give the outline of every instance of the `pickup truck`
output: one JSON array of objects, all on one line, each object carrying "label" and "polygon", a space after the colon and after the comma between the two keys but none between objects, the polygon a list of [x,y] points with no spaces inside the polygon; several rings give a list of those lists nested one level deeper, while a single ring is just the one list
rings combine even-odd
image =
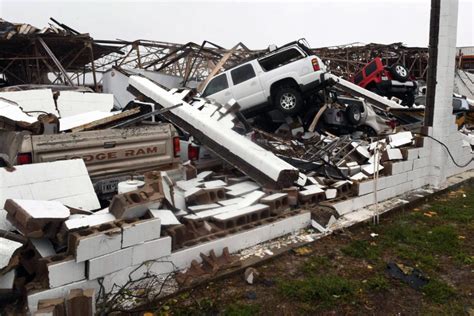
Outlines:
[{"label": "pickup truck", "polygon": [[410,79],[408,69],[401,64],[396,63],[389,67],[384,65],[380,57],[376,57],[376,58],[363,67],[363,68],[351,77],[351,81],[359,86],[382,96],[388,97],[389,99],[394,96],[402,100],[402,105],[412,107],[415,101],[415,94],[417,86],[416,82]]},{"label": "pickup truck", "polygon": [[326,72],[326,67],[320,58],[314,55],[306,45],[300,40],[283,46],[265,54],[258,58],[246,62],[227,70],[211,79],[204,88],[201,96],[214,100],[219,103],[224,104],[231,99],[235,99],[240,106],[242,111],[247,112],[266,106],[274,106],[286,115],[293,115],[299,113],[303,108],[306,94],[312,93],[322,84],[321,75]]},{"label": "pickup truck", "polygon": [[180,145],[177,131],[170,123],[157,124],[120,129],[109,129],[93,131],[44,135],[32,135],[26,132],[19,132],[0,130],[0,153],[9,157],[10,162],[17,165],[80,158],[84,160],[95,189],[100,199],[107,200],[116,192],[118,182],[126,180],[133,176],[138,176],[147,171],[158,169],[164,170],[175,168],[180,162]]}]

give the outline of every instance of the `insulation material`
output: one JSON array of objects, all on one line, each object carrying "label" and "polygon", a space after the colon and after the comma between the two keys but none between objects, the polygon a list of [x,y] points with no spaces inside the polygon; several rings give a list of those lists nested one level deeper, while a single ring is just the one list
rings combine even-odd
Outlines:
[{"label": "insulation material", "polygon": [[26,112],[32,112],[39,111],[41,112],[31,114],[37,117],[37,115],[45,112],[53,114],[59,116],[54,100],[52,90],[50,89],[36,89],[34,90],[17,91],[5,92],[0,92],[0,97],[11,101],[16,102],[21,109]]},{"label": "insulation material", "polygon": [[0,170],[0,204],[2,207],[7,199],[20,199],[58,201],[67,206],[85,210],[94,210],[100,208],[100,204],[97,197],[90,179],[85,165],[82,159],[75,159],[73,160],[68,160],[17,166],[15,172],[9,172],[2,168]]},{"label": "insulation material", "polygon": [[91,93],[87,93],[72,91],[61,91],[57,101],[57,105],[61,118],[64,118],[92,111],[109,112],[113,109],[113,94]]},{"label": "insulation material", "polygon": [[30,123],[33,123],[37,121],[36,116],[29,115],[23,112],[20,107],[12,103],[5,101],[0,98],[0,116],[3,116],[16,121],[22,121]]}]

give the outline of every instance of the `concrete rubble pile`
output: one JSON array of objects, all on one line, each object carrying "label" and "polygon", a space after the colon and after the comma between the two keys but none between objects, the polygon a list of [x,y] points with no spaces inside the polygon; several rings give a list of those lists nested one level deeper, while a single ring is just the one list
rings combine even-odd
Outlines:
[{"label": "concrete rubble pile", "polygon": [[[129,78],[125,90],[136,98],[118,111],[114,110],[114,94],[93,93],[87,88],[58,89],[47,87],[18,91],[0,90],[0,150],[0,206],[0,306],[10,303],[8,312],[44,315],[81,315],[106,314],[140,305],[232,270],[244,267],[244,259],[274,255],[266,246],[276,242],[278,248],[315,240],[316,234],[324,235],[348,222],[348,216],[362,210],[366,216],[377,216],[379,203],[431,184],[441,178],[457,174],[471,167],[474,133],[467,123],[460,131],[453,121],[446,121],[448,147],[438,147],[432,127],[410,130],[383,126],[394,133],[368,137],[368,132],[352,130],[351,134],[336,136],[322,125],[316,128],[321,112],[311,114],[313,123],[308,127],[298,115],[288,115],[271,131],[261,129],[255,116],[247,121],[235,99],[223,104],[198,96],[194,90],[183,88],[168,89],[141,75],[122,73]],[[395,103],[329,73],[325,73],[337,88],[347,94],[369,100],[382,111]],[[180,140],[190,148],[196,143],[218,159],[219,167],[198,168],[198,161],[180,160]],[[0,38],[8,39],[37,34],[64,34],[52,26],[41,31],[27,24],[17,25],[0,20]],[[433,153],[444,155],[446,166],[432,164]],[[251,285],[259,273],[248,268],[244,278]],[[31,145],[31,150],[21,151],[24,143]],[[25,153],[28,161],[21,162],[18,158]],[[34,136],[47,136],[35,143]],[[69,152],[60,151],[72,144]],[[453,161],[447,160],[446,148]],[[455,163],[451,150],[459,163]]]},{"label": "concrete rubble pile", "polygon": [[[156,282],[161,282],[162,295],[240,265],[241,261],[234,254],[239,251],[310,226],[323,234],[342,215],[356,208],[357,199],[368,199],[377,187],[390,191],[388,196],[396,196],[395,186],[404,186],[410,172],[422,172],[428,153],[423,137],[403,131],[373,140],[305,131],[298,126],[296,131],[281,129],[273,134],[242,126],[247,123],[239,119],[238,104],[231,102],[223,106],[194,96],[186,89],[165,90],[146,78],[131,76],[130,81],[131,91],[142,101],[154,103],[164,110],[162,116],[189,133],[234,168],[198,171],[190,161],[173,168],[145,172],[142,180],[126,181],[119,194],[113,196],[108,207],[101,208],[83,159],[15,166],[14,170],[3,168],[0,173],[2,229],[5,233],[2,238],[0,278],[1,289],[7,300],[26,298],[29,312],[73,315],[78,310],[84,315],[107,311],[111,298],[118,293],[157,291]],[[122,116],[117,120],[104,120],[80,125],[79,132],[91,128],[107,128],[108,124],[141,118],[140,109],[129,115]],[[3,118],[4,127],[35,131],[32,125]],[[15,113],[16,117],[26,114],[15,104],[4,102],[9,110],[2,113]],[[46,121],[56,125],[55,133],[61,129],[56,116]],[[41,133],[46,130],[45,117],[37,119],[42,125]],[[144,300],[128,303],[141,304]],[[465,137],[471,137],[465,128]],[[152,291],[148,284],[155,284]]]},{"label": "concrete rubble pile", "polygon": [[[310,218],[309,213],[291,206],[289,196],[297,192],[277,192],[263,188],[248,178],[204,172],[198,173],[190,164],[175,170],[150,172],[146,174],[144,184],[136,189],[116,195],[108,208],[96,211],[98,204],[91,188],[90,180],[77,187],[69,189],[65,198],[61,192],[41,192],[35,195],[19,192],[13,184],[17,182],[23,187],[42,185],[46,190],[52,180],[57,185],[70,182],[71,174],[58,175],[61,170],[77,167],[77,178],[84,174],[85,167],[81,159],[23,166],[18,166],[15,172],[2,171],[3,186],[11,192],[4,196],[4,211],[12,232],[2,239],[2,264],[1,277],[2,291],[19,295],[26,293],[30,311],[46,312],[52,309],[66,309],[77,300],[89,304],[88,310],[93,311],[92,299],[100,288],[97,280],[103,280],[102,285],[108,293],[119,282],[114,274],[124,271],[128,277],[131,268],[142,268],[147,261],[156,274],[176,273],[189,265],[204,275],[214,273],[223,267],[234,266],[240,264],[228,254],[257,243],[262,239],[247,238],[242,245],[230,245],[225,236],[238,237],[259,230],[273,228],[264,239],[276,237],[306,226]],[[57,179],[41,179],[40,175],[48,171],[55,170]],[[29,180],[20,179],[25,172],[38,173]],[[208,266],[198,268],[199,253]],[[181,283],[188,278],[188,274],[176,277]],[[134,271],[136,278],[145,275],[144,271]],[[192,247],[208,242],[209,248]],[[88,193],[84,194],[84,185],[89,187]],[[169,257],[176,257],[170,265]],[[223,250],[225,257],[218,258]],[[83,195],[83,200],[75,198]]]}]

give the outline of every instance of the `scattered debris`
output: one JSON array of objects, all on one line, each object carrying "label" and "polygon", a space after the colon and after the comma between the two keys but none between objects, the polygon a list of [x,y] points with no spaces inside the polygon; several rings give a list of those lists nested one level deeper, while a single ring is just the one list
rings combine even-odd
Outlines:
[{"label": "scattered debris", "polygon": [[411,287],[417,290],[419,290],[429,282],[429,280],[421,271],[416,268],[409,267],[399,263],[389,262],[387,266],[386,270],[389,275],[406,283]]}]

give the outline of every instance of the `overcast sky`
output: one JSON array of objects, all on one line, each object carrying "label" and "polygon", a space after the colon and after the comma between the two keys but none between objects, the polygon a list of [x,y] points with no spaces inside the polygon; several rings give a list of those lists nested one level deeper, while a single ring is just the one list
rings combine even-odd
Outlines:
[{"label": "overcast sky", "polygon": [[[276,1],[207,1],[111,1],[107,0],[87,1],[68,0],[52,1],[0,0],[0,16],[7,21],[28,23],[38,27],[46,26],[51,16],[84,34],[88,32],[96,39],[146,39],[180,43],[208,40],[229,48],[240,41],[252,48],[265,48],[272,43],[280,45],[304,36],[313,47],[331,46],[357,42],[368,43],[372,42],[385,43],[402,42],[410,46],[428,46],[430,0],[378,0]],[[460,0],[459,5],[457,46],[474,46],[474,0]]]}]

